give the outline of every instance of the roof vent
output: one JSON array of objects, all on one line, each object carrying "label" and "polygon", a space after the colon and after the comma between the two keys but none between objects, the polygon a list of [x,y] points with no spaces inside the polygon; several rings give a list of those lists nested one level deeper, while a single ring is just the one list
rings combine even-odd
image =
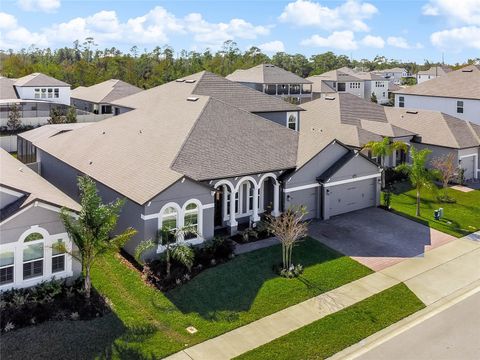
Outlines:
[{"label": "roof vent", "polygon": [[411,114],[418,114],[418,111],[407,110],[406,113]]},{"label": "roof vent", "polygon": [[196,101],[200,98],[199,97],[189,96],[191,97],[187,97],[187,101],[195,102]]},{"label": "roof vent", "polygon": [[176,82],[185,82],[185,79],[176,79]]},{"label": "roof vent", "polygon": [[335,100],[335,97],[327,96],[326,95],[325,100]]},{"label": "roof vent", "polygon": [[194,79],[188,79],[184,81],[186,82],[184,83],[194,83],[197,81]]},{"label": "roof vent", "polygon": [[473,72],[473,69],[462,69],[462,72],[466,72],[470,73]]}]

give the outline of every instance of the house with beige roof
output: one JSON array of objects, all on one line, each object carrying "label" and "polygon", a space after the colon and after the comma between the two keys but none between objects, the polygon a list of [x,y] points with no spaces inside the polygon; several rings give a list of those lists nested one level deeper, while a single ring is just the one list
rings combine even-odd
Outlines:
[{"label": "house with beige roof", "polygon": [[349,93],[366,100],[370,101],[372,94],[375,94],[378,103],[382,104],[388,102],[388,86],[389,82],[379,75],[375,75],[367,72],[358,71],[344,67],[318,75],[316,75],[306,78],[313,82],[312,89],[314,99],[323,96],[328,96],[333,93]]},{"label": "house with beige roof", "polygon": [[311,100],[312,96],[311,82],[293,73],[271,64],[262,64],[248,69],[239,69],[230,74],[226,78],[267,94],[275,96],[292,101],[298,104]]},{"label": "house with beige roof", "polygon": [[[346,145],[361,150],[369,141],[379,141],[386,137],[394,141],[400,141],[419,149],[428,148],[432,151],[430,159],[449,153],[453,153],[459,167],[463,169],[465,179],[471,180],[480,178],[479,165],[480,138],[478,136],[478,125],[454,117],[437,111],[421,110],[411,110],[380,106],[371,102],[362,100],[350,94],[337,94],[334,96],[318,99],[303,105],[305,112],[302,118],[302,127],[316,129],[327,136],[334,137]],[[396,151],[384,160],[384,165],[393,167],[403,162],[409,162],[408,155],[402,151]]]},{"label": "house with beige roof", "polygon": [[416,75],[417,84],[423,83],[423,82],[434,79],[438,77],[443,76],[452,71],[452,68],[447,66],[443,66],[437,65],[439,66],[433,66],[431,67],[427,70],[418,71]]},{"label": "house with beige roof", "polygon": [[[101,122],[35,141],[42,176],[74,198],[78,197],[77,180],[78,175],[87,175],[94,179],[105,202],[124,197],[126,202],[119,220],[119,228],[132,227],[139,232],[125,247],[132,254],[141,240],[154,238],[158,230],[167,223],[171,228],[187,226],[195,228],[200,235],[182,239],[188,243],[196,244],[213,237],[218,232],[234,233],[241,227],[256,223],[266,214],[277,216],[290,205],[307,204],[309,218],[327,218],[333,215],[379,204],[379,166],[349,147],[308,128],[303,129],[299,114],[304,111],[297,106],[208,72],[201,72],[118,100],[115,105],[127,107],[133,110]],[[289,122],[292,114],[296,115],[295,123]],[[159,243],[157,251],[161,252],[165,248]],[[343,166],[333,167],[339,160]]]},{"label": "house with beige roof", "polygon": [[29,287],[54,278],[67,278],[74,277],[80,274],[81,270],[80,264],[69,255],[54,248],[54,243],[61,242],[69,249],[74,245],[69,238],[60,217],[60,208],[67,208],[74,217],[80,210],[80,205],[71,198],[26,166],[5,151],[0,148],[0,231],[2,235],[0,239],[0,291],[15,288]]},{"label": "house with beige roof", "polygon": [[411,109],[416,109],[433,110],[442,112],[458,118],[480,124],[480,65],[470,65],[458,70],[450,72],[445,75],[423,83],[397,91],[395,93],[395,107]]},{"label": "house with beige roof", "polygon": [[15,104],[19,107],[23,125],[36,125],[46,123],[46,119],[50,116],[50,110],[53,108],[59,108],[66,109],[70,104],[70,85],[64,82],[41,73],[33,73],[18,79],[13,79],[5,77],[0,77],[0,116],[1,126],[6,126],[9,110],[12,105]]},{"label": "house with beige roof", "polygon": [[113,102],[124,97],[132,95],[142,91],[142,89],[121,80],[111,79],[88,87],[80,86],[72,90],[71,99],[71,105],[78,109],[97,114],[113,114],[117,115],[121,112],[120,108],[111,106]]}]

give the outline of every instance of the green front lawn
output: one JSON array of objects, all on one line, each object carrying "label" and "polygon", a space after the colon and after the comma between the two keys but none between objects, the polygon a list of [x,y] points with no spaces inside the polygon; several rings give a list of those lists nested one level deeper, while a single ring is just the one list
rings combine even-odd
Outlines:
[{"label": "green front lawn", "polygon": [[[468,192],[463,192],[452,189],[448,189],[448,195],[456,199],[456,203],[439,203],[436,198],[437,191],[423,189],[421,193],[421,217],[415,217],[416,207],[416,190],[411,188],[407,183],[395,184],[395,191],[392,195],[391,206],[395,212],[408,217],[425,224],[430,227],[457,237],[462,237],[476,231],[480,230],[480,190]],[[444,209],[444,217],[439,220],[434,220],[433,211],[441,207]]]},{"label": "green front lawn", "polygon": [[325,317],[260,347],[235,358],[240,360],[283,359],[294,360],[325,359],[346,348],[423,308],[424,304],[403,284],[399,284],[338,312]]},{"label": "green front lawn", "polygon": [[[275,275],[271,267],[281,259],[281,249],[279,245],[238,256],[228,263],[206,270],[184,285],[167,293],[148,286],[142,281],[138,272],[119,260],[118,255],[111,254],[98,259],[92,274],[94,287],[108,298],[115,310],[109,323],[118,324],[109,331],[99,332],[78,331],[78,335],[64,333],[70,340],[72,358],[86,358],[82,344],[90,342],[92,336],[102,345],[98,349],[114,354],[113,358],[160,358],[238,327],[369,274],[371,270],[349,258],[335,252],[312,239],[307,239],[294,249],[294,261],[305,265],[305,273],[299,279],[285,279]],[[62,357],[62,353],[54,353],[58,346],[49,346],[46,338],[43,348],[50,358]],[[53,328],[63,327],[61,322],[26,329],[26,331],[42,331],[43,326],[51,327],[47,331],[55,332]],[[21,337],[17,340],[24,345],[17,347],[21,353],[30,354],[32,345],[24,342]],[[189,326],[194,326],[199,331],[192,335],[185,330]],[[7,335],[15,340],[16,332]],[[57,342],[53,336],[49,341]]]}]

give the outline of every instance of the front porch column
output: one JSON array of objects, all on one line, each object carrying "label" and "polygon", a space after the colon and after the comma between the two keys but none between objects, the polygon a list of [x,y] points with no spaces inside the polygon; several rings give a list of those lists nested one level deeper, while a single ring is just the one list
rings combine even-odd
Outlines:
[{"label": "front porch column", "polygon": [[254,223],[259,221],[260,219],[259,214],[258,216],[259,205],[258,201],[259,193],[259,187],[254,186],[253,189],[254,189],[253,194],[253,207],[252,211],[253,211],[251,219]]},{"label": "front porch column", "polygon": [[230,195],[230,205],[229,203],[230,209],[230,220],[229,218],[230,232],[231,234],[235,234],[237,232],[237,228],[238,224],[235,218],[236,211],[235,206],[235,198],[236,192],[233,188]]},{"label": "front porch column", "polygon": [[278,182],[275,182],[274,185],[274,198],[273,205],[274,207],[272,212],[272,216],[277,217],[280,215],[279,206],[280,190],[280,186]]}]

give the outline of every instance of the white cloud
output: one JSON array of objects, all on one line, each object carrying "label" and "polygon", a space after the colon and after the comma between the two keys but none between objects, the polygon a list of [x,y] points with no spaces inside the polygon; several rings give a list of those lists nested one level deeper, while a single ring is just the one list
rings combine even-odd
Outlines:
[{"label": "white cloud", "polygon": [[466,48],[480,49],[480,27],[472,26],[457,28],[435,32],[430,36],[431,43],[435,46],[444,49],[452,49],[456,51],[459,51]]},{"label": "white cloud", "polygon": [[378,12],[378,9],[372,4],[355,0],[349,0],[337,7],[331,8],[323,6],[319,3],[308,0],[297,0],[287,4],[279,18],[280,21],[291,23],[298,26],[312,26],[327,30],[334,30],[347,29],[353,31],[369,31],[369,26],[363,21],[369,19]]},{"label": "white cloud", "polygon": [[322,37],[319,35],[314,35],[307,39],[302,40],[300,44],[306,46],[321,47],[325,47],[343,50],[354,50],[358,48],[358,46],[354,38],[354,33],[351,31],[345,30],[347,31],[335,31],[327,37]]},{"label": "white cloud", "polygon": [[391,36],[387,38],[387,44],[394,47],[405,49],[419,49],[424,48],[422,44],[417,42],[415,45],[410,45],[406,39],[402,37]]},{"label": "white cloud", "polygon": [[285,51],[285,47],[282,41],[276,40],[274,41],[268,42],[258,45],[258,49],[259,47],[263,52],[268,53],[272,53],[283,52]]},{"label": "white cloud", "polygon": [[427,4],[423,6],[422,11],[423,15],[430,16],[444,16],[448,22],[454,25],[480,25],[480,0],[430,0]]},{"label": "white cloud", "polygon": [[21,9],[25,11],[38,11],[45,12],[49,13],[54,12],[61,6],[60,0],[18,0],[18,4]]},{"label": "white cloud", "polygon": [[65,22],[55,24],[43,29],[38,33],[32,33],[31,37],[27,36],[28,30],[20,26],[16,18],[9,14],[0,13],[0,28],[6,28],[10,31],[2,32],[2,45],[16,49],[34,44],[38,46],[47,46],[71,44],[75,40],[83,41],[87,37],[93,37],[97,44],[104,46],[114,44],[162,45],[168,42],[171,34],[182,35],[190,34],[197,45],[206,46],[217,49],[225,40],[246,39],[255,39],[270,33],[270,26],[254,25],[242,19],[233,19],[228,22],[212,23],[206,21],[199,13],[191,13],[182,18],[177,17],[160,6],[156,6],[144,15],[128,19],[124,22],[120,21],[115,11],[101,11],[86,17],[77,17]]},{"label": "white cloud", "polygon": [[385,44],[385,42],[382,37],[378,36],[366,35],[361,41],[362,44],[369,47],[379,48],[383,48]]}]

